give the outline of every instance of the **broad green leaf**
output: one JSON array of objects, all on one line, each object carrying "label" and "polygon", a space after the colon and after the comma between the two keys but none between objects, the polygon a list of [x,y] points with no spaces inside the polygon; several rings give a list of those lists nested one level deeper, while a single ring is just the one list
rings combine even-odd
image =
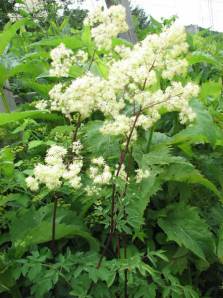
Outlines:
[{"label": "broad green leaf", "polygon": [[175,156],[171,154],[171,148],[167,146],[163,146],[159,148],[159,146],[154,146],[151,151],[147,154],[145,154],[141,155],[141,158],[136,161],[139,162],[141,168],[144,167],[150,167],[154,165],[167,165],[173,163],[178,162],[182,160],[182,157],[178,156]]},{"label": "broad green leaf", "polygon": [[68,36],[56,37],[44,39],[38,42],[31,44],[30,47],[43,46],[56,47],[62,43],[67,47],[73,49],[78,49],[82,47],[83,46],[83,42],[79,36],[78,35],[74,35],[72,36]]},{"label": "broad green leaf", "polygon": [[1,150],[0,155],[0,173],[7,177],[9,177],[13,176],[14,172],[14,162],[15,156],[12,150],[8,147],[5,147]]},{"label": "broad green leaf", "polygon": [[[52,220],[53,204],[49,204],[37,210],[31,208],[29,209],[22,208],[16,213],[12,214],[10,228],[10,238],[12,242],[13,247],[16,251],[17,256],[22,255],[31,245],[49,242],[52,238]],[[97,240],[90,234],[85,226],[82,221],[81,218],[77,217],[76,213],[63,208],[58,207],[57,211],[55,239],[58,240],[64,238],[80,237],[86,239],[92,249],[97,250],[98,246]]]},{"label": "broad green leaf", "polygon": [[220,80],[219,82],[211,81],[207,81],[209,82],[206,82],[201,85],[200,96],[203,100],[210,98],[208,97],[214,98],[218,98],[221,94],[221,88],[222,88]]},{"label": "broad green leaf", "polygon": [[172,144],[184,143],[185,142],[190,144],[209,143],[213,145],[214,147],[219,140],[223,138],[223,135],[221,130],[217,127],[208,111],[205,108],[201,103],[195,100],[191,102],[191,105],[197,116],[194,123],[190,125],[189,126],[172,137],[172,140],[169,142]]},{"label": "broad green leaf", "polygon": [[22,63],[17,65],[9,71],[8,72],[8,78],[12,77],[20,73],[23,73],[31,75],[35,78],[37,76],[44,71],[44,64],[39,62],[37,65],[37,63],[29,62],[31,63],[26,62],[28,63]]},{"label": "broad green leaf", "polygon": [[0,88],[2,88],[5,82],[8,78],[8,72],[4,65],[2,64],[0,64]]},{"label": "broad green leaf", "polygon": [[189,54],[187,58],[190,65],[192,65],[198,63],[206,63],[211,64],[218,68],[219,68],[219,63],[217,59],[213,56],[211,54],[199,51],[196,51],[190,54]]},{"label": "broad green leaf", "polygon": [[151,197],[159,191],[161,187],[160,181],[154,176],[152,176],[146,179],[145,179],[139,184],[135,187],[134,188],[129,187],[126,197],[126,199],[128,203],[126,207],[126,212],[128,215],[128,222],[132,227],[134,230],[136,234],[140,231],[141,227],[144,223],[144,213],[150,201]]},{"label": "broad green leaf", "polygon": [[28,118],[44,120],[49,121],[63,121],[63,117],[58,115],[41,111],[26,111],[22,112],[18,112],[6,113],[1,113],[0,116],[0,126],[3,125],[13,122],[23,120]]},{"label": "broad green leaf", "polygon": [[5,196],[0,196],[0,206],[3,207],[7,205],[12,205],[12,204],[17,206],[26,207],[28,203],[29,199],[28,195],[19,193],[10,193],[9,195]]},{"label": "broad green leaf", "polygon": [[8,44],[14,36],[16,33],[18,29],[19,29],[27,23],[27,19],[22,19],[18,21],[11,25],[6,28],[5,29],[1,34],[0,32],[0,55],[2,55],[4,51]]},{"label": "broad green leaf", "polygon": [[141,280],[140,282],[142,283],[137,290],[137,291],[134,296],[134,298],[144,298],[146,297],[155,298],[157,297],[156,293],[157,287],[155,283],[150,283],[149,285],[146,281],[144,284]]},{"label": "broad green leaf", "polygon": [[184,158],[180,156],[175,156],[171,154],[171,148],[167,147],[156,145],[158,146],[153,146],[152,150],[147,154],[138,154],[134,152],[133,154],[140,167],[144,169],[148,169],[152,168],[152,172],[159,174],[159,178],[160,184],[164,183],[166,181],[172,181],[183,182],[191,184],[198,184],[202,185],[213,192],[222,202],[223,200],[223,196],[218,190],[214,184],[205,177],[189,162]]},{"label": "broad green leaf", "polygon": [[[183,294],[185,298],[200,298],[200,296],[197,291],[194,290],[192,286],[188,285],[186,286],[182,286],[182,288]],[[177,295],[176,298],[178,298]]]},{"label": "broad green leaf", "polygon": [[45,84],[38,83],[31,79],[24,78],[23,77],[21,82],[24,87],[35,91],[41,95],[47,97],[49,93],[53,86],[52,84],[48,84],[44,83]]},{"label": "broad green leaf", "polygon": [[202,185],[213,192],[223,203],[223,196],[218,190],[214,184],[206,178],[196,169],[195,169],[193,165],[188,162],[182,160],[182,161],[169,165],[166,169],[163,174],[163,177],[164,181],[171,181],[184,182],[192,184],[198,184]]},{"label": "broad green leaf", "polygon": [[108,77],[108,68],[105,63],[102,62],[101,59],[96,59],[96,63],[97,69],[99,73],[103,78],[107,79]]},{"label": "broad green leaf", "polygon": [[103,157],[110,159],[117,159],[120,151],[119,138],[114,136],[104,135],[100,132],[100,129],[103,123],[102,121],[96,120],[95,121],[91,121],[84,125],[81,131],[80,131],[83,136],[84,147],[91,153],[95,156],[95,154],[99,155],[103,155]]},{"label": "broad green leaf", "polygon": [[85,46],[86,45],[88,47],[92,47],[93,44],[91,40],[91,30],[89,26],[85,26],[83,30],[81,38]]},{"label": "broad green leaf", "polygon": [[[84,230],[80,229],[80,226],[76,226],[75,224],[65,224],[61,223],[56,225],[56,232],[55,239],[58,240],[64,238],[71,238],[76,236],[84,238],[88,241],[91,246],[91,249],[97,250],[98,248],[98,244],[96,240],[92,237],[90,233]],[[23,240],[27,246],[31,246],[30,245],[43,243],[51,241],[52,237],[52,223],[51,223],[44,221],[40,223],[40,225],[30,231]]]},{"label": "broad green leaf", "polygon": [[72,65],[70,69],[69,74],[71,77],[76,78],[84,74],[84,69],[77,65]]},{"label": "broad green leaf", "polygon": [[29,141],[28,148],[29,149],[33,149],[40,146],[44,144],[44,141],[38,140],[34,140],[30,142]]},{"label": "broad green leaf", "polygon": [[188,255],[189,251],[186,248],[182,247],[177,248],[179,249],[173,251],[173,252],[170,250],[167,252],[172,255],[169,255],[169,261],[167,265],[166,266],[174,275],[179,274],[181,275],[188,267]]},{"label": "broad green leaf", "polygon": [[159,225],[167,235],[169,241],[175,241],[179,246],[183,246],[191,251],[201,259],[206,260],[207,256],[213,254],[215,247],[213,237],[206,222],[201,218],[196,208],[190,206],[183,203],[175,203],[166,207],[165,209],[161,211],[161,215],[158,221]]},{"label": "broad green leaf", "polygon": [[118,38],[113,38],[112,41],[112,45],[115,49],[116,46],[124,45],[130,47],[132,47],[132,43],[124,39]]}]

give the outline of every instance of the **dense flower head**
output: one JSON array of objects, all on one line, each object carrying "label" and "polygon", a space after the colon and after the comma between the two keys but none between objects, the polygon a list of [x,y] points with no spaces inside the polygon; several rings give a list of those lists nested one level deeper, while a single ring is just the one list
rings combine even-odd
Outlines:
[{"label": "dense flower head", "polygon": [[44,110],[47,109],[48,105],[46,100],[39,100],[39,101],[35,103],[35,105],[36,109],[40,110]]},{"label": "dense flower head", "polygon": [[[32,13],[41,9],[44,8],[44,4],[43,0],[24,0],[20,5],[20,7],[24,7],[25,9],[31,13]],[[19,4],[18,2],[17,5]]]},{"label": "dense flower head", "polygon": [[117,6],[112,6],[107,10],[103,10],[102,8],[98,7],[93,11],[89,13],[84,22],[84,24],[92,27],[91,32],[93,38],[98,48],[101,49],[103,48],[109,50],[112,45],[112,38],[117,37],[119,33],[122,33],[128,31],[128,27],[126,21],[126,16],[124,7],[121,5],[115,5]]},{"label": "dense flower head", "polygon": [[54,165],[63,164],[63,159],[66,154],[67,154],[67,150],[63,147],[62,146],[54,145],[55,146],[51,146],[51,147],[47,152],[47,156],[46,154],[45,160],[46,164],[50,165]]},{"label": "dense flower head", "polygon": [[79,175],[83,166],[83,161],[81,159],[77,160],[79,159],[75,160],[70,164],[68,168],[63,174],[63,178],[66,180],[68,180],[71,186],[76,189],[80,188],[81,184],[81,179],[80,175]]},{"label": "dense flower head", "polygon": [[111,82],[117,90],[121,90],[124,88],[129,88],[134,84],[135,88],[148,88],[157,83],[157,73],[161,72],[163,78],[167,79],[171,79],[175,76],[184,74],[187,69],[187,61],[181,57],[186,52],[188,47],[186,41],[186,35],[183,27],[177,27],[174,25],[160,34],[153,34],[149,35],[141,42],[135,45],[132,49],[128,48],[124,49],[124,46],[115,48],[116,51],[121,54],[122,59],[115,61],[111,67],[109,74],[109,78]]},{"label": "dense flower head", "polygon": [[103,157],[100,157],[92,159],[92,165],[89,170],[90,172],[90,177],[95,185],[104,185],[109,184],[110,181],[112,177],[112,174],[110,168],[106,163]]},{"label": "dense flower head", "polygon": [[[108,64],[108,72],[105,79],[96,74],[89,71],[85,74],[75,80],[71,81],[70,85],[60,83],[54,86],[49,94],[51,99],[51,110],[61,111],[65,115],[70,118],[73,113],[79,113],[82,119],[86,119],[95,111],[100,110],[105,116],[104,125],[100,128],[101,134],[120,135],[127,137],[134,122],[136,114],[138,113],[137,120],[131,136],[131,142],[137,139],[137,129],[141,127],[146,130],[152,127],[160,118],[163,111],[178,111],[180,122],[183,124],[193,121],[196,116],[189,104],[191,99],[197,96],[199,91],[198,86],[192,83],[183,84],[179,82],[179,76],[184,76],[187,69],[187,62],[184,57],[188,49],[186,41],[185,28],[174,24],[168,28],[166,28],[159,34],[150,34],[142,41],[131,47],[123,45],[114,47],[113,55]],[[85,24],[92,27],[92,32],[101,26],[106,29],[115,24],[120,28],[123,24],[125,19],[125,14],[122,6],[118,5],[105,10],[98,8],[87,16]],[[109,39],[111,41],[113,37],[108,30],[102,34],[103,40]],[[165,84],[160,84],[161,80],[165,80]]]},{"label": "dense flower head", "polygon": [[[46,9],[45,10],[44,0],[24,0],[20,2],[22,3],[15,3],[13,12],[8,14],[8,16],[12,22],[14,22],[22,18],[22,14],[20,12],[22,11],[26,13],[31,14],[36,18],[47,18],[47,14],[48,16]],[[37,21],[37,19],[33,20],[36,21]]]},{"label": "dense flower head", "polygon": [[106,114],[110,114],[118,113],[120,108],[123,106],[117,103],[115,94],[112,87],[107,80],[105,80],[97,76],[95,76],[89,72],[85,75],[73,81],[67,88],[60,84],[55,85],[49,94],[51,99],[51,110],[61,111],[66,115],[77,112],[84,118],[88,117],[92,112],[98,109],[103,111]]},{"label": "dense flower head", "polygon": [[34,175],[26,178],[26,182],[28,187],[32,191],[36,191],[39,189],[39,185],[43,184],[50,190],[56,189],[61,186],[64,180],[69,182],[69,183],[74,189],[78,189],[81,185],[81,181],[80,172],[83,166],[83,162],[81,158],[77,159],[74,158],[72,162],[67,166],[64,159],[67,154],[67,149],[61,146],[53,145],[48,149],[45,159],[45,164],[38,163],[34,168],[33,173]]},{"label": "dense flower head", "polygon": [[72,152],[76,154],[76,155],[80,155],[80,153],[83,148],[83,146],[79,140],[74,142],[73,141],[72,148]]},{"label": "dense flower head", "polygon": [[34,169],[34,176],[37,182],[41,184],[45,184],[48,189],[52,190],[57,188],[61,186],[62,183],[61,178],[65,170],[64,164],[57,163],[59,164],[49,165],[40,164],[40,163],[36,165]]},{"label": "dense flower head", "polygon": [[50,56],[52,60],[51,67],[49,73],[51,76],[60,77],[68,77],[69,75],[70,68],[75,64],[82,65],[88,60],[88,55],[85,51],[81,50],[80,50],[75,54],[74,55],[73,51],[65,47],[65,46],[62,42],[60,45],[52,50],[51,49]]},{"label": "dense flower head", "polygon": [[54,48],[50,53],[50,54],[52,61],[50,72],[50,75],[58,77],[67,77],[69,73],[69,70],[73,62],[74,62],[73,51],[69,49],[68,50],[62,42],[58,47]]}]

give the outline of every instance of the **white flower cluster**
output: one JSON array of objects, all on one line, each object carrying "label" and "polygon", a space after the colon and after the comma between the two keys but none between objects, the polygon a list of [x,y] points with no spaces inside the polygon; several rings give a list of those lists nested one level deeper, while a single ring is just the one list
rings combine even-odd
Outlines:
[{"label": "white flower cluster", "polygon": [[49,72],[51,76],[62,77],[68,77],[68,75],[70,68],[74,61],[73,56],[73,51],[69,49],[68,50],[62,42],[60,45],[52,50],[50,54],[52,61],[51,65],[52,67]]},{"label": "white flower cluster", "polygon": [[[119,95],[122,90],[125,90],[125,99],[139,111],[142,110],[137,120],[136,127],[142,126],[145,130],[149,128],[160,118],[160,111],[162,107],[169,111],[179,111],[181,123],[193,121],[196,115],[189,106],[189,101],[192,97],[197,96],[199,89],[197,85],[189,83],[184,86],[173,79],[176,75],[182,75],[186,72],[187,66],[187,62],[182,56],[187,50],[186,36],[184,28],[173,26],[163,31],[160,35],[156,34],[149,35],[145,40],[134,46],[132,50],[123,46],[114,48],[122,58],[114,62],[111,66],[109,73],[109,79],[110,85],[114,87],[114,92]],[[115,115],[113,121],[106,120],[101,130],[102,133],[115,135],[119,134],[126,135],[134,120],[134,117],[121,114],[123,115]],[[173,81],[165,90],[157,89],[157,73],[161,73],[162,78]],[[132,140],[137,135],[134,130]]]},{"label": "white flower cluster", "polygon": [[[60,84],[55,85],[49,94],[51,99],[51,110],[60,111],[68,117],[73,113],[79,113],[82,119],[89,117],[92,112],[99,110],[107,117],[101,129],[102,134],[121,135],[127,137],[135,120],[136,114],[139,113],[131,139],[134,140],[137,138],[137,128],[149,129],[161,116],[161,110],[170,111],[178,111],[181,123],[185,123],[193,121],[196,116],[189,105],[191,98],[197,96],[199,90],[198,86],[192,83],[188,83],[184,86],[177,81],[177,77],[185,74],[187,67],[187,61],[183,58],[188,48],[186,41],[186,34],[183,27],[178,27],[174,24],[159,34],[153,34],[149,35],[141,42],[131,47],[119,46],[114,49],[119,55],[114,56],[118,59],[113,59],[109,67],[107,80],[89,72],[73,81],[67,86]],[[121,24],[124,19],[123,7],[119,6],[115,6],[105,11],[98,9],[87,17],[85,23],[91,26],[99,25],[92,29],[103,27],[109,28],[108,19],[111,24]],[[160,77],[165,80],[168,87],[164,90],[160,88]],[[112,37],[108,34],[110,41]]]},{"label": "white flower cluster", "polygon": [[118,135],[123,134],[123,135],[128,133],[132,123],[131,118],[127,117],[126,115],[120,114],[115,117],[114,118],[115,121],[106,120],[104,123],[104,124],[100,130],[101,132],[105,134],[108,132],[112,135]]},{"label": "white flower cluster", "polygon": [[136,183],[140,183],[143,179],[148,178],[151,174],[149,170],[146,170],[138,169],[134,172],[136,172]]},{"label": "white flower cluster", "polygon": [[35,166],[34,171],[34,175],[26,178],[26,182],[28,187],[33,191],[38,191],[40,184],[45,184],[48,189],[53,190],[61,186],[64,180],[68,181],[71,186],[76,189],[80,188],[81,182],[80,172],[83,166],[83,162],[81,158],[77,159],[74,159],[68,167],[66,165],[64,162],[64,158],[67,153],[67,149],[61,146],[53,145],[47,152],[45,159],[45,164],[40,163]]},{"label": "white flower cluster", "polygon": [[52,67],[49,72],[50,76],[61,77],[68,77],[71,66],[75,63],[82,65],[88,60],[88,55],[85,51],[80,50],[74,55],[73,51],[65,47],[65,46],[62,42],[60,45],[52,50],[51,51],[50,55],[52,60],[51,67]]},{"label": "white flower cluster", "polygon": [[97,157],[99,158],[95,158],[92,160],[92,164],[95,166],[91,166],[89,170],[90,170],[90,177],[93,181],[94,184],[99,185],[108,185],[112,177],[112,172],[111,174],[110,168],[106,163],[103,157]]},{"label": "white flower cluster", "polygon": [[53,87],[49,94],[51,99],[51,110],[61,111],[64,114],[68,116],[72,113],[77,112],[81,114],[82,118],[88,117],[92,112],[96,110],[100,110],[106,115],[113,115],[118,114],[120,110],[124,105],[122,101],[117,102],[115,94],[112,87],[107,80],[105,80],[90,73],[88,73],[82,77],[75,79],[77,80],[72,81],[71,85],[66,88],[62,84],[58,84]]},{"label": "white flower cluster", "polygon": [[85,187],[85,189],[87,196],[94,196],[99,194],[101,190],[101,188],[95,185],[89,185]]},{"label": "white flower cluster", "polygon": [[79,0],[71,0],[68,1],[64,0],[54,0],[54,1],[57,6],[57,16],[60,17],[64,16],[64,14],[66,10],[71,11],[75,9],[83,9],[82,7],[82,3],[85,1]]},{"label": "white flower cluster", "polygon": [[[159,120],[161,116],[160,111],[163,108],[169,111],[179,111],[179,116],[181,124],[185,124],[188,122],[192,122],[196,118],[196,114],[194,113],[192,109],[189,105],[190,98],[197,96],[199,91],[199,87],[193,83],[189,83],[184,86],[179,82],[174,82],[164,91],[159,90],[155,92],[145,91],[138,91],[136,95],[133,98],[140,108],[141,112],[136,123],[131,139],[135,140],[137,137],[136,127],[141,127],[146,130],[150,128]],[[106,120],[100,130],[102,134],[117,135],[121,135],[126,136],[130,130],[134,122],[135,116],[130,117],[123,115],[118,115],[111,120]]]},{"label": "white flower cluster", "polygon": [[72,152],[76,154],[74,155],[78,155],[76,156],[80,155],[80,153],[83,148],[83,146],[79,140],[74,142],[73,141],[72,148]]},{"label": "white flower cluster", "polygon": [[70,185],[74,188],[77,189],[81,187],[81,179],[80,175],[79,175],[83,166],[83,162],[82,159],[78,159],[76,160],[75,160],[69,165],[68,170],[65,171],[63,175],[63,177],[64,179],[69,181]]},{"label": "white flower cluster", "polygon": [[184,28],[173,25],[173,26],[165,30],[160,34],[153,34],[149,35],[141,42],[135,45],[132,49],[128,48],[124,49],[124,46],[115,48],[117,52],[121,54],[122,59],[115,62],[111,67],[109,74],[109,81],[115,86],[116,90],[122,90],[127,87],[129,91],[137,89],[148,88],[157,83],[157,72],[161,73],[164,78],[172,79],[175,75],[179,75],[185,73],[187,65],[186,60],[181,57],[186,52],[188,47],[186,41],[186,34]]},{"label": "white flower cluster", "polygon": [[126,16],[124,7],[121,5],[115,5],[117,6],[112,6],[107,10],[102,10],[102,8],[98,7],[93,11],[89,13],[84,22],[84,24],[92,27],[91,32],[92,36],[95,41],[96,45],[99,49],[103,48],[109,50],[112,45],[112,38],[117,37],[119,33],[122,33],[128,31],[128,27],[126,21]]},{"label": "white flower cluster", "polygon": [[39,110],[46,110],[48,105],[46,100],[39,100],[39,101],[35,103],[35,107]]},{"label": "white flower cluster", "polygon": [[14,8],[14,12],[8,14],[8,16],[12,22],[16,22],[15,21],[22,18],[21,10],[22,11],[34,15],[34,17],[39,18],[47,18],[47,12],[44,6],[44,1],[42,0],[24,0],[20,3],[15,3]]},{"label": "white flower cluster", "polygon": [[78,51],[75,55],[75,61],[78,65],[82,65],[88,61],[88,53],[86,53],[86,52],[82,50],[78,50]]}]

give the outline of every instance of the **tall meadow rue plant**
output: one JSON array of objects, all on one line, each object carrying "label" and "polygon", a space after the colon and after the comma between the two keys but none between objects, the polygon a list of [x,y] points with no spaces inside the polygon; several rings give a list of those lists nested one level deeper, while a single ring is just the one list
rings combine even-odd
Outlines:
[{"label": "tall meadow rue plant", "polygon": [[[57,200],[61,188],[66,185],[83,193],[83,199],[89,198],[93,201],[92,214],[100,214],[90,225],[100,224],[105,226],[107,235],[105,239],[101,238],[101,252],[96,264],[97,271],[102,267],[104,258],[110,255],[109,251],[113,248],[115,257],[120,258],[121,252],[127,259],[127,240],[131,232],[128,222],[128,206],[130,193],[134,195],[133,189],[156,175],[155,170],[150,165],[136,162],[133,158],[135,147],[141,140],[141,135],[150,130],[150,137],[146,142],[145,146],[148,152],[152,137],[153,128],[163,115],[172,112],[177,112],[181,125],[187,125],[195,121],[196,115],[190,105],[190,101],[199,94],[199,88],[195,83],[185,81],[188,66],[185,57],[188,47],[184,28],[173,25],[168,28],[164,28],[160,34],[149,35],[142,41],[135,45],[122,43],[114,45],[114,38],[128,29],[125,20],[125,11],[122,6],[118,5],[105,10],[98,8],[87,16],[84,23],[86,27],[90,29],[94,51],[89,52],[85,49],[74,52],[62,43],[51,51],[51,64],[50,75],[61,80],[49,91],[49,100],[43,100],[36,104],[36,108],[61,113],[66,117],[73,129],[72,139],[69,147],[58,144],[52,145],[47,151],[44,162],[36,164],[33,170],[33,174],[26,178],[26,182],[31,191],[38,192],[42,186],[46,186],[54,195],[54,208],[52,226],[52,250],[55,256],[57,252],[55,236],[57,232],[56,221]],[[113,156],[109,156],[104,152],[97,154],[96,148],[88,157],[85,139],[89,133],[88,128],[93,123],[101,123],[97,128],[95,137],[112,138],[118,141],[118,146]],[[71,81],[70,70],[75,65],[81,67],[84,71],[81,76]],[[128,297],[128,268],[124,266],[124,286],[125,297]],[[105,71],[100,73],[94,67],[99,60]],[[148,266],[143,269],[153,276],[154,272]],[[94,287],[93,282],[88,289],[89,296]]]}]

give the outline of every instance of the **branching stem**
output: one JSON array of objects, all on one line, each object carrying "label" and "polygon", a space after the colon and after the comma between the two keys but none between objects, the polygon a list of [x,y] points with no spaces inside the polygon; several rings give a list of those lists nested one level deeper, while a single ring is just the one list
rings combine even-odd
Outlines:
[{"label": "branching stem", "polygon": [[[102,253],[98,263],[96,267],[99,269],[101,265],[103,259],[113,237],[115,230],[116,223],[115,222],[115,213],[116,193],[116,185],[115,180],[112,185],[112,198],[111,215],[110,230],[109,235],[107,239]],[[125,160],[129,147],[130,143],[136,124],[141,112],[141,110],[139,110],[136,115],[132,126],[129,134],[127,138],[126,144],[124,149],[121,153],[120,155],[118,168],[116,172],[115,178],[117,178],[119,176],[120,172]]]}]

